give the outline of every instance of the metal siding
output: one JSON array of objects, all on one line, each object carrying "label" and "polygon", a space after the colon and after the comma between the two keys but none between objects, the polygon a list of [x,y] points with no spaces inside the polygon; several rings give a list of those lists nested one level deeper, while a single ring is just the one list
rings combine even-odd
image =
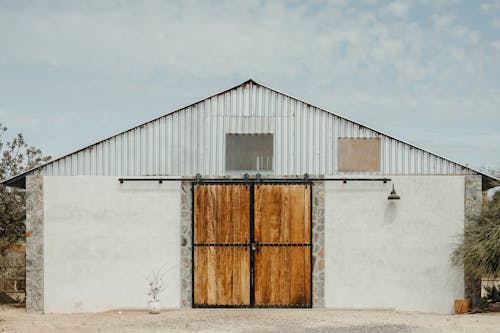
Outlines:
[{"label": "metal siding", "polygon": [[355,123],[295,99],[254,83],[248,83],[241,86],[125,132],[43,166],[39,173],[47,176],[72,175],[98,175],[131,176],[162,175],[192,176],[198,173],[208,176],[225,176],[225,133],[274,133],[274,150],[273,173],[277,176],[311,174],[337,174],[337,138],[342,137],[381,137],[381,174],[474,174],[474,171],[435,155],[384,135]]}]

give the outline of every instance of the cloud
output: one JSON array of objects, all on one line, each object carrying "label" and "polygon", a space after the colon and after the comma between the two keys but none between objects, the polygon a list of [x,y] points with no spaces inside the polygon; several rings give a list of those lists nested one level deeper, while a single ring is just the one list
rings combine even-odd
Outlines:
[{"label": "cloud", "polygon": [[454,16],[445,14],[446,15],[438,14],[437,15],[433,15],[432,18],[434,22],[434,24],[437,28],[441,28],[449,26],[454,22],[456,18]]},{"label": "cloud", "polygon": [[405,1],[392,1],[387,7],[387,11],[391,14],[400,17],[404,17],[408,15],[409,7],[409,3]]},{"label": "cloud", "polygon": [[[476,26],[472,27],[456,12],[449,8],[449,2],[420,1],[410,2],[398,1],[360,6],[352,2],[297,2],[277,1],[267,2],[245,1],[170,2],[153,0],[146,2],[127,1],[20,3],[9,6],[0,3],[0,98],[2,108],[9,111],[1,117],[22,129],[22,120],[44,116],[40,138],[48,132],[62,131],[67,124],[77,124],[81,132],[74,135],[79,138],[95,132],[96,122],[104,136],[162,114],[250,78],[380,129],[406,137],[406,133],[397,129],[417,125],[408,136],[417,141],[425,139],[426,121],[441,130],[460,136],[462,130],[470,126],[479,129],[488,124],[490,133],[498,133],[500,124],[498,81],[500,74],[500,57],[491,48],[498,48],[498,42]],[[431,13],[424,20],[414,17],[413,9],[423,9]],[[500,156],[499,148],[490,155]],[[470,155],[465,154],[460,159],[466,161]],[[443,144],[453,137],[442,139]]]},{"label": "cloud", "polygon": [[499,0],[495,0],[497,1],[483,3],[480,5],[480,9],[483,11],[488,12],[492,12],[499,11],[500,9],[500,2]]},{"label": "cloud", "polygon": [[500,28],[500,17],[497,17],[490,20],[490,25],[495,28]]},{"label": "cloud", "polygon": [[496,40],[498,41],[495,41],[491,43],[492,47],[493,47],[498,51],[500,52],[500,40]]},{"label": "cloud", "polygon": [[476,44],[480,41],[481,37],[481,35],[479,32],[462,25],[457,25],[452,28],[452,32],[455,37],[464,42],[472,44]]},{"label": "cloud", "polygon": [[[47,65],[59,68],[79,68],[116,75],[148,75],[155,72],[176,76],[212,77],[216,73],[220,77],[242,72],[254,75],[264,73],[274,76],[295,77],[305,70],[320,73],[329,68],[335,73],[368,66],[369,71],[380,72],[395,62],[405,61],[406,65],[396,67],[401,76],[413,80],[416,72],[425,73],[427,65],[420,62],[423,48],[436,44],[437,57],[445,51],[439,44],[447,45],[420,26],[412,23],[384,22],[372,12],[335,7],[317,7],[313,13],[309,12],[307,6],[288,8],[286,3],[276,2],[257,4],[250,2],[239,3],[225,2],[214,4],[169,3],[152,1],[146,5],[133,2],[127,6],[116,5],[112,2],[104,2],[99,5],[66,4],[53,8],[49,6],[27,7],[14,11],[4,10],[0,16],[0,31],[10,31],[0,36],[3,51],[0,57],[0,63],[23,62]],[[458,25],[454,30],[455,37],[476,44],[480,37],[479,33]],[[399,16],[408,14],[408,2],[394,2],[389,5],[390,11]],[[435,17],[440,25],[453,21],[450,17]]]}]

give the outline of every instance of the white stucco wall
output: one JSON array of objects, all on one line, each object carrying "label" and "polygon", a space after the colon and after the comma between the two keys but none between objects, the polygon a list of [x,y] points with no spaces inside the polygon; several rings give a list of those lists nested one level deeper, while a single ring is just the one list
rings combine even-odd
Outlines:
[{"label": "white stucco wall", "polygon": [[121,185],[116,177],[44,177],[44,300],[45,312],[92,312],[118,308],[146,308],[148,299],[146,278],[154,270],[168,270],[163,279],[166,289],[160,296],[163,307],[180,307],[180,192],[181,186],[179,182],[126,182]]},{"label": "white stucco wall", "polygon": [[386,200],[392,185],[379,182],[325,182],[325,306],[339,308],[393,308],[401,310],[447,313],[452,313],[454,299],[464,297],[464,280],[462,271],[451,265],[450,254],[464,228],[464,176],[390,176],[402,200],[392,201]]}]

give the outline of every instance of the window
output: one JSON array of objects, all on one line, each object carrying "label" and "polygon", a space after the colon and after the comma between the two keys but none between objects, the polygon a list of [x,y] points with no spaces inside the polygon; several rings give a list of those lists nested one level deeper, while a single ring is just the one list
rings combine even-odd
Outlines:
[{"label": "window", "polygon": [[380,138],[338,138],[338,172],[380,172],[381,168],[380,166],[381,162],[381,147]]},{"label": "window", "polygon": [[226,171],[269,171],[273,169],[273,134],[228,134],[226,136],[226,144],[225,167]]}]

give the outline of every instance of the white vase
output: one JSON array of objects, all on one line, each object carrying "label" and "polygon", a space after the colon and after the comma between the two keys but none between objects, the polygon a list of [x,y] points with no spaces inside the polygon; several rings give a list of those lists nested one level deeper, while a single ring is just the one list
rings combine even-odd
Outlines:
[{"label": "white vase", "polygon": [[161,304],[159,300],[152,300],[148,302],[149,308],[149,313],[154,314],[160,314]]}]

